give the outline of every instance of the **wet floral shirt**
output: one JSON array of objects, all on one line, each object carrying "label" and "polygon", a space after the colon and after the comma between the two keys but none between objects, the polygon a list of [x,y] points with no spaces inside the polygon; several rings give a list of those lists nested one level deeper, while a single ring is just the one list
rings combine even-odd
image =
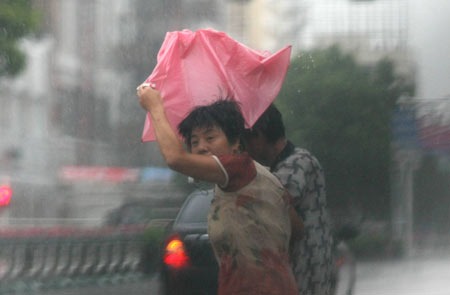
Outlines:
[{"label": "wet floral shirt", "polygon": [[218,295],[243,294],[247,295],[282,294],[298,294],[297,287],[289,264],[288,249],[291,229],[288,211],[289,205],[289,196],[277,178],[264,167],[253,161],[246,153],[239,155],[228,155],[215,157],[228,178],[225,185],[221,187],[216,185],[214,197],[208,219],[208,233],[217,259],[220,267]]}]

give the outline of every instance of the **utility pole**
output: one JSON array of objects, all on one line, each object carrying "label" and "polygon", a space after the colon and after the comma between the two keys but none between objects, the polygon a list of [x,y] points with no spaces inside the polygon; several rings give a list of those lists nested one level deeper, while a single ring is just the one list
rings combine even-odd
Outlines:
[{"label": "utility pole", "polygon": [[407,150],[403,149],[395,152],[394,159],[395,171],[392,178],[393,184],[392,217],[392,231],[394,238],[399,239],[405,252],[406,257],[410,257],[414,251],[414,175],[419,166],[421,158],[420,152],[416,150]]},{"label": "utility pole", "polygon": [[401,242],[406,257],[413,255],[414,243],[414,175],[420,164],[422,154],[419,141],[418,132],[416,124],[416,107],[412,100],[408,97],[400,97],[398,107],[392,118],[392,155],[393,155],[391,179],[392,192],[391,201],[391,212],[392,234],[393,239]]}]

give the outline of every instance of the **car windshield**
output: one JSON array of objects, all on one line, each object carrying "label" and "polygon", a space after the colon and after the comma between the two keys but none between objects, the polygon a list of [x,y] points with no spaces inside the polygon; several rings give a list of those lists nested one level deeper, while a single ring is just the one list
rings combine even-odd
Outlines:
[{"label": "car windshield", "polygon": [[185,204],[178,215],[177,224],[206,223],[207,221],[207,217],[212,199],[213,195],[213,190],[197,190],[189,196]]}]

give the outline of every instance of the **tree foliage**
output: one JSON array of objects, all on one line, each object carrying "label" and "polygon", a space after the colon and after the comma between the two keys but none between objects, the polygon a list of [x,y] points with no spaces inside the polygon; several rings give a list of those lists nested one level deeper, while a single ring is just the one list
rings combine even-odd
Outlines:
[{"label": "tree foliage", "polygon": [[332,207],[343,209],[353,206],[363,209],[365,213],[385,218],[389,213],[390,122],[391,113],[399,96],[404,93],[412,93],[414,88],[394,72],[394,64],[385,58],[373,66],[359,65],[353,56],[342,52],[336,46],[323,50],[317,50],[305,53],[293,59],[283,87],[276,102],[283,114],[286,125],[288,137],[295,143],[310,150],[320,161],[326,173],[328,200]]},{"label": "tree foliage", "polygon": [[36,28],[38,23],[38,15],[32,8],[30,0],[0,0],[0,76],[4,75],[8,75],[12,76],[17,74],[25,67],[25,56],[18,46],[18,41]]}]

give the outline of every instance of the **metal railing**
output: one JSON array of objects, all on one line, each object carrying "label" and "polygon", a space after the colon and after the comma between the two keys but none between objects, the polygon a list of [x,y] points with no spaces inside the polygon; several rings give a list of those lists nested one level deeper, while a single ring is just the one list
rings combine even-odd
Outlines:
[{"label": "metal railing", "polygon": [[126,227],[109,227],[90,229],[62,228],[41,228],[0,230],[0,294],[14,293],[18,290],[25,291],[32,291],[38,289],[57,288],[76,283],[85,283],[89,281],[112,280],[122,277],[138,277],[140,273],[139,269],[143,243],[144,226],[128,226]]}]

